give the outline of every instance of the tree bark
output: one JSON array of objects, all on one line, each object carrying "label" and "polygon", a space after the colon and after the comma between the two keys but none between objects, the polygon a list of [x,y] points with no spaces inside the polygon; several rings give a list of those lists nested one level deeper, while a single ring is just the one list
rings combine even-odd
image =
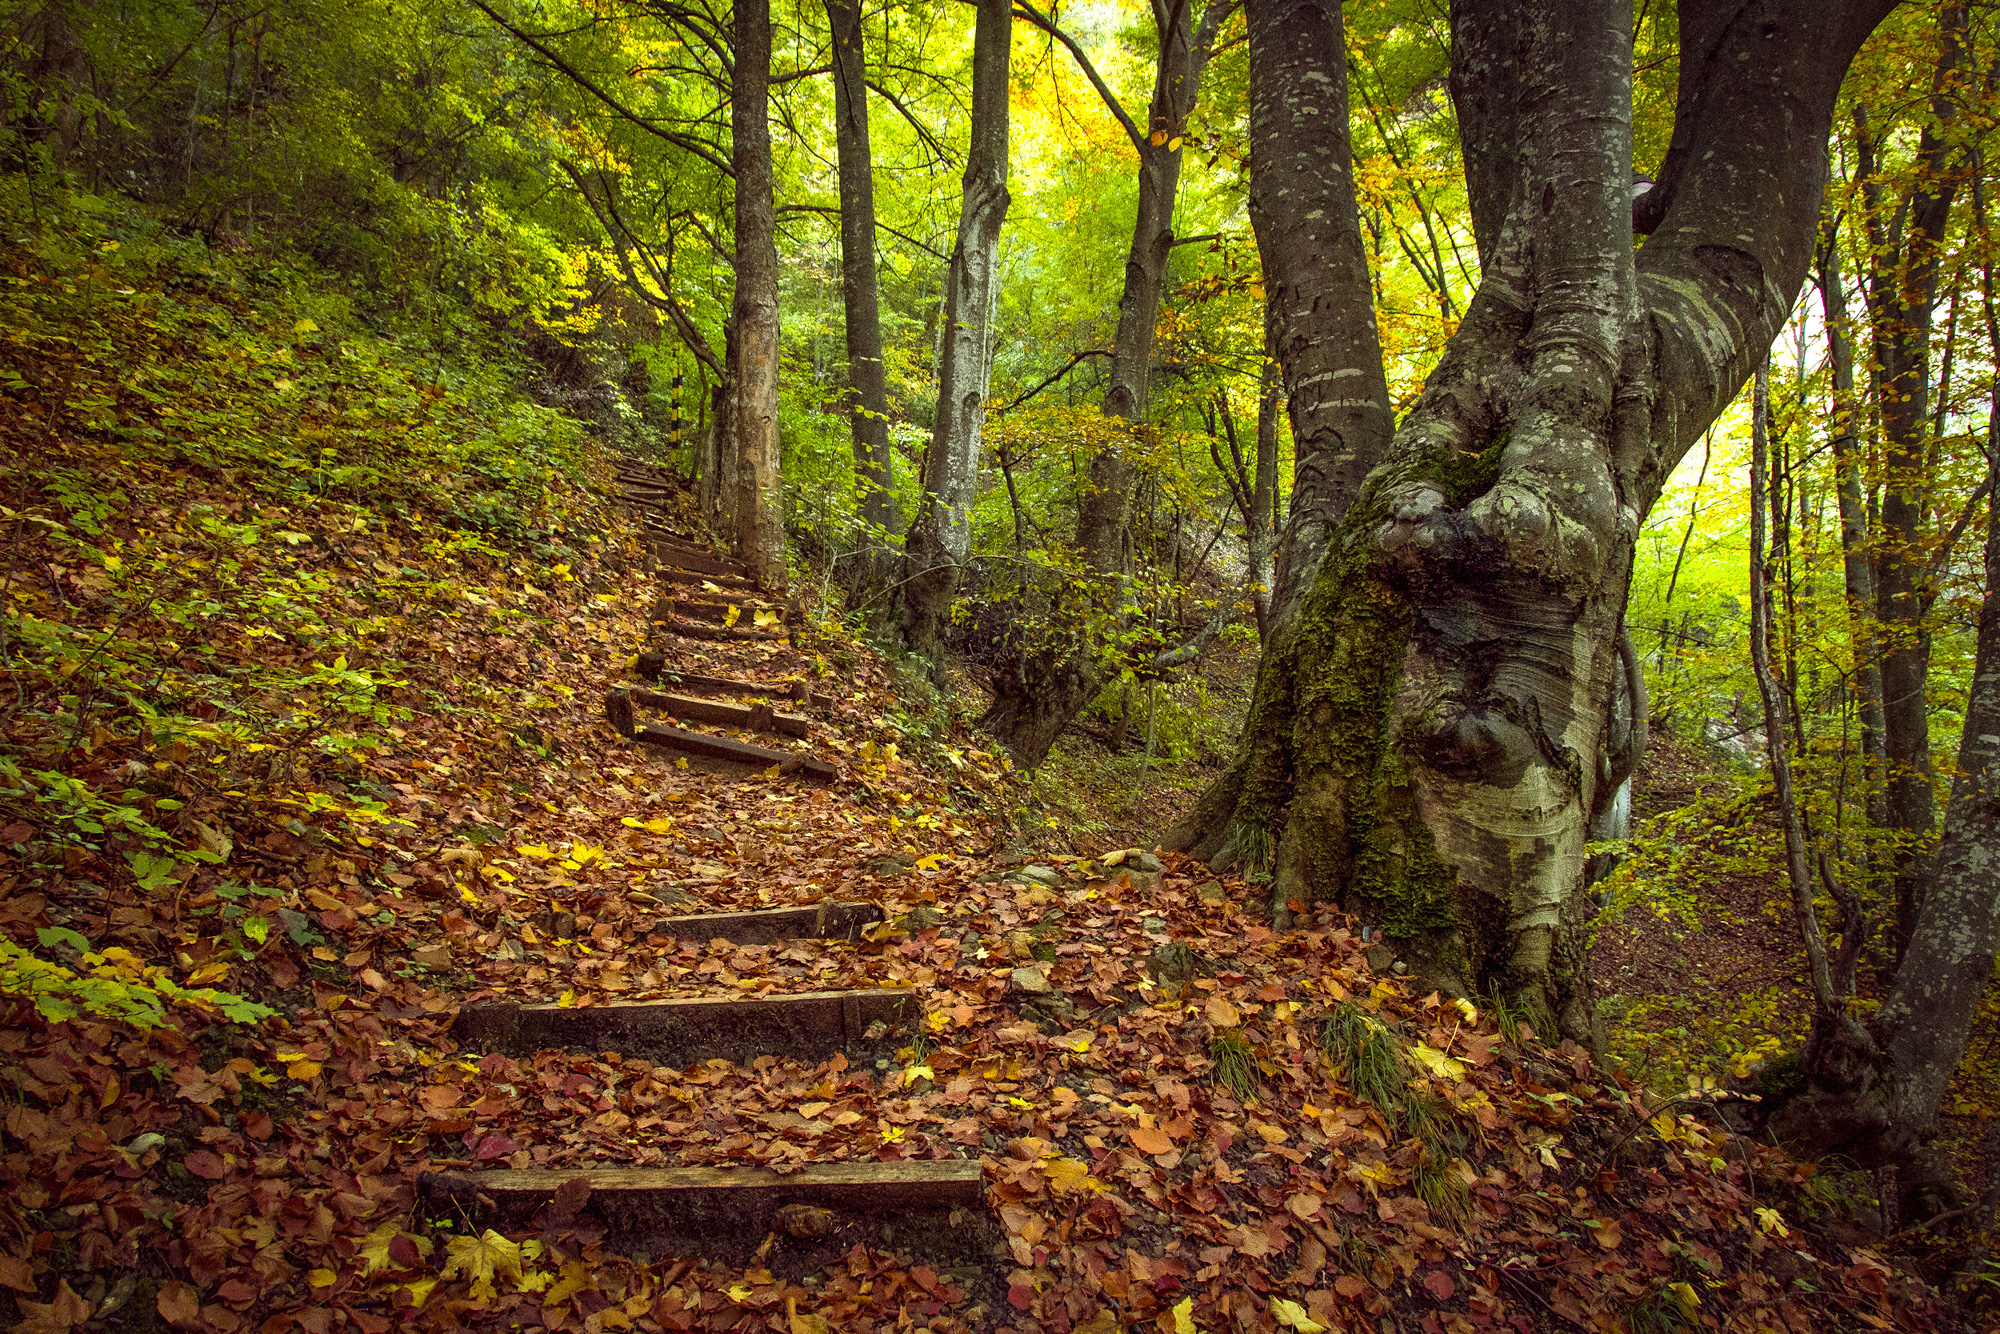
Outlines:
[{"label": "tree bark", "polygon": [[775,210],[768,106],[771,31],[768,0],[736,0],[731,105],[732,160],[735,188],[735,288],[731,319],[734,335],[732,367],[737,399],[731,412],[736,456],[734,545],[754,580],[767,591],[782,595],[786,585],[778,413],[779,321]]},{"label": "tree bark", "polygon": [[899,587],[897,620],[906,648],[935,662],[941,655],[952,600],[971,549],[970,508],[975,499],[993,344],[992,322],[999,284],[999,234],[1008,205],[1008,90],[1011,44],[1011,11],[1008,0],[978,0],[975,32],[972,139],[963,180],[958,237],[947,270],[938,375],[938,400],[918,513],[905,542],[905,572]]},{"label": "tree bark", "polygon": [[[1173,242],[1172,222],[1182,162],[1182,139],[1216,35],[1234,0],[1210,0],[1198,24],[1191,19],[1192,0],[1159,0],[1154,11],[1160,46],[1146,125],[1138,125],[1109,91],[1072,39],[1029,3],[1019,0],[1015,10],[1068,46],[1127,133],[1139,157],[1137,212],[1129,250],[1103,412],[1128,424],[1124,439],[1147,426],[1156,326]],[[1036,768],[1064,729],[1102,687],[1114,669],[1097,657],[1095,638],[1084,628],[1105,618],[1125,619],[1123,577],[1125,571],[1133,466],[1130,451],[1117,434],[1092,457],[1077,524],[1077,547],[1097,580],[1031,595],[1052,604],[1046,622],[1073,627],[1015,647],[1012,657],[992,677],[993,698],[980,723],[1007,746],[1016,765]]]},{"label": "tree bark", "polygon": [[1897,835],[1891,849],[1896,907],[1891,941],[1899,958],[1914,927],[1936,820],[1927,689],[1932,640],[1927,616],[1932,594],[1924,526],[1930,434],[1930,370],[1931,332],[1945,232],[1957,187],[1955,136],[1949,131],[1961,105],[1953,90],[1959,81],[1966,8],[1957,3],[1944,8],[1941,46],[1931,92],[1931,115],[1919,137],[1915,181],[1889,221],[1873,158],[1873,140],[1863,109],[1855,112],[1872,261],[1867,281],[1876,367],[1875,384],[1885,463],[1877,562],[1888,828]]},{"label": "tree bark", "polygon": [[1861,465],[1854,369],[1854,348],[1835,224],[1830,219],[1823,230],[1817,279],[1827,331],[1831,389],[1831,448],[1835,463],[1837,500],[1840,515],[1844,586],[1861,738],[1862,764],[1869,824],[1881,829],[1889,823],[1883,780],[1888,767],[1883,734],[1883,688],[1877,631],[1878,599]]},{"label": "tree bark", "polygon": [[1274,614],[1283,616],[1310,578],[1366,474],[1386,453],[1393,425],[1352,175],[1345,37],[1338,0],[1248,0],[1251,174],[1248,209],[1263,265],[1268,343],[1283,371],[1294,440],[1294,486],[1271,602]]},{"label": "tree bark", "polygon": [[1632,250],[1630,8],[1613,0],[1461,0],[1452,10],[1453,80],[1482,269],[1481,286],[1441,361],[1359,493],[1265,657],[1237,762],[1169,840],[1214,862],[1269,866],[1275,918],[1288,923],[1293,904],[1334,899],[1382,929],[1426,983],[1459,995],[1494,984],[1528,1006],[1544,1033],[1592,1040],[1594,1007],[1582,952],[1591,911],[1582,884],[1585,835],[1615,744],[1611,701],[1623,670],[1617,641],[1636,532],[1674,464],[1731,400],[1782,324],[1810,266],[1834,102],[1848,61],[1892,0],[1683,0],[1677,120],[1644,249]]},{"label": "tree bark", "polygon": [[[826,0],[834,68],[836,143],[839,179],[843,293],[853,446],[862,517],[870,531],[865,541],[870,552],[877,550],[877,533],[898,527],[888,429],[886,380],[880,326],[875,241],[875,209],[861,11],[858,0]],[[863,563],[873,569],[879,562],[872,557]],[[860,583],[872,582],[865,571]]]}]

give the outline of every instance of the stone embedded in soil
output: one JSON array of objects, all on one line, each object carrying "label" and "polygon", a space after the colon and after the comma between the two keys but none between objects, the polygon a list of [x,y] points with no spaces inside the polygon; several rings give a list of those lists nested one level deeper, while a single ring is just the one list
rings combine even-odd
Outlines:
[{"label": "stone embedded in soil", "polygon": [[1197,897],[1205,901],[1219,901],[1225,898],[1225,892],[1219,881],[1212,880],[1203,883],[1196,888]]},{"label": "stone embedded in soil", "polygon": [[1047,886],[1060,885],[1062,876],[1053,868],[1044,864],[1031,864],[1019,868],[1009,873],[1008,879],[1021,882],[1038,883]]}]

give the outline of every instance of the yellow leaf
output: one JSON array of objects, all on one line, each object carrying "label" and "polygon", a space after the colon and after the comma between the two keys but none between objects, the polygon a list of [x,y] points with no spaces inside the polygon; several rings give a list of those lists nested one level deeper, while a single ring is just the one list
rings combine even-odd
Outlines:
[{"label": "yellow leaf", "polygon": [[433,1277],[427,1277],[401,1286],[401,1290],[410,1293],[411,1303],[414,1307],[422,1307],[439,1281]]},{"label": "yellow leaf", "polygon": [[1667,1290],[1673,1292],[1681,1305],[1691,1313],[1699,1308],[1699,1296],[1689,1282],[1677,1281],[1667,1285]]},{"label": "yellow leaf", "polygon": [[732,1302],[740,1304],[747,1300],[752,1294],[752,1289],[741,1283],[737,1283],[726,1289],[726,1294]]},{"label": "yellow leaf", "polygon": [[318,1288],[331,1287],[337,1280],[337,1276],[333,1270],[321,1268],[309,1271],[306,1277],[308,1282],[312,1287]]},{"label": "yellow leaf", "polygon": [[1191,1315],[1193,1304],[1192,1298],[1184,1298],[1172,1308],[1175,1334],[1199,1334]]},{"label": "yellow leaf", "polygon": [[1041,1161],[1040,1169],[1056,1193],[1102,1192],[1109,1188],[1091,1176],[1087,1165],[1080,1161],[1061,1155],[1055,1155]]},{"label": "yellow leaf", "polygon": [[294,324],[293,329],[294,333],[306,333],[317,332],[320,328],[315,321],[309,318],[302,318]]},{"label": "yellow leaf", "polygon": [[[381,1225],[362,1239],[357,1248],[357,1253],[364,1261],[364,1274],[372,1275],[383,1270],[406,1268],[393,1259],[390,1253],[390,1247],[401,1233],[398,1224],[391,1222]],[[420,1236],[410,1237],[420,1255],[428,1256],[434,1248],[429,1238]]]},{"label": "yellow leaf", "polygon": [[309,1059],[302,1058],[289,1062],[286,1067],[286,1074],[288,1078],[302,1081],[309,1080],[319,1075],[323,1068],[322,1063]]},{"label": "yellow leaf", "polygon": [[1767,1233],[1772,1233],[1782,1238],[1788,1235],[1789,1230],[1776,1208],[1758,1207],[1754,1209],[1758,1230]]},{"label": "yellow leaf", "polygon": [[601,846],[593,846],[578,842],[569,851],[567,860],[574,863],[579,867],[595,862],[602,862],[605,858],[605,849]]},{"label": "yellow leaf", "polygon": [[219,961],[211,961],[194,970],[190,975],[190,982],[200,986],[226,979],[229,972],[229,964]]},{"label": "yellow leaf", "polygon": [[1280,1324],[1304,1334],[1324,1334],[1328,1327],[1312,1319],[1300,1304],[1273,1296],[1270,1302],[1271,1312]]},{"label": "yellow leaf", "polygon": [[1152,145],[1157,146],[1164,144],[1168,136],[1166,131],[1162,130],[1158,130],[1151,134],[1149,141]]},{"label": "yellow leaf", "polygon": [[906,1132],[903,1126],[891,1125],[881,1128],[881,1138],[886,1143],[896,1143],[902,1141]]},{"label": "yellow leaf", "polygon": [[663,816],[641,821],[628,816],[623,818],[621,823],[626,826],[643,830],[660,835],[665,835],[673,831],[674,823],[671,818]]},{"label": "yellow leaf", "polygon": [[1167,142],[1166,146],[1170,152],[1178,151],[1181,147],[1184,141],[1183,137],[1174,137]]},{"label": "yellow leaf", "polygon": [[782,612],[775,609],[759,609],[754,613],[753,624],[756,628],[770,628],[782,623]]},{"label": "yellow leaf", "polygon": [[581,1260],[569,1260],[562,1266],[560,1278],[548,1290],[542,1303],[546,1307],[559,1305],[587,1286],[589,1273]]},{"label": "yellow leaf", "polygon": [[1419,1043],[1410,1050],[1411,1057],[1428,1072],[1435,1077],[1456,1082],[1463,1079],[1465,1072],[1464,1064],[1427,1045]]},{"label": "yellow leaf", "polygon": [[554,860],[560,855],[545,845],[524,845],[514,849],[518,854],[542,861]]},{"label": "yellow leaf", "polygon": [[723,621],[724,627],[734,627],[741,615],[741,607],[731,603],[727,608]]},{"label": "yellow leaf", "polygon": [[500,1277],[519,1281],[522,1276],[520,1246],[490,1228],[478,1237],[460,1236],[452,1238],[446,1247],[446,1263],[439,1276],[445,1280],[459,1275],[470,1280],[470,1295],[476,1302],[491,1301],[495,1294],[494,1281]]},{"label": "yellow leaf", "polygon": [[576,1004],[576,994],[574,989],[566,989],[559,998],[558,1005],[562,1008],[574,1008]]},{"label": "yellow leaf", "polygon": [[1126,849],[1118,849],[1104,854],[1097,859],[1103,866],[1110,867],[1120,865],[1131,852]]},{"label": "yellow leaf", "polygon": [[925,872],[933,871],[949,859],[947,854],[935,853],[919,858],[915,864],[917,870]]}]

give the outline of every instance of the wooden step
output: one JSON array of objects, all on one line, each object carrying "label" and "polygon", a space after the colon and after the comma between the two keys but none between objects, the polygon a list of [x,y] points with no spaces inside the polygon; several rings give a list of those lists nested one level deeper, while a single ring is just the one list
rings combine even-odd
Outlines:
[{"label": "wooden step", "polygon": [[654,536],[649,539],[649,548],[655,560],[680,569],[711,575],[726,575],[749,581],[748,569],[741,562],[714,552],[679,545]]},{"label": "wooden step", "polygon": [[810,692],[805,682],[759,683],[667,669],[665,655],[650,653],[638,654],[636,670],[642,678],[653,681],[664,681],[687,690],[697,690],[715,693],[789,699],[812,708],[829,708],[833,702],[830,696]]},{"label": "wooden step", "polygon": [[683,939],[703,941],[720,938],[739,944],[767,944],[796,939],[854,939],[864,926],[883,920],[881,909],[874,903],[827,900],[817,905],[753,911],[693,914],[654,920],[650,931]]},{"label": "wooden step", "polygon": [[978,1158],[814,1163],[787,1174],[756,1166],[724,1167],[459,1170],[421,1173],[418,1192],[429,1200],[479,1204],[505,1213],[540,1208],[567,1186],[572,1210],[587,1206],[602,1210],[626,1207],[691,1214],[713,1211],[718,1218],[768,1217],[786,1203],[810,1204],[841,1212],[869,1212],[930,1206],[977,1206],[983,1199],[983,1171]]},{"label": "wooden step", "polygon": [[723,589],[724,595],[750,597],[755,595],[755,586],[749,580],[731,575],[710,575],[699,572],[666,568],[659,568],[654,573],[654,577],[661,582],[677,586],[699,588],[712,583]]},{"label": "wooden step", "polygon": [[797,776],[812,782],[830,784],[838,779],[838,766],[818,758],[763,748],[751,744],[668,726],[653,724],[637,728],[629,737],[634,741],[711,759],[753,766],[766,771],[776,764],[779,777]]},{"label": "wooden step", "polygon": [[696,621],[674,619],[652,621],[654,628],[660,633],[708,642],[788,643],[789,635],[785,632],[751,628],[718,626]]},{"label": "wooden step", "polygon": [[432,1211],[452,1217],[456,1225],[561,1234],[572,1229],[600,1229],[608,1243],[634,1253],[705,1258],[737,1268],[772,1268],[792,1280],[836,1262],[857,1243],[910,1255],[934,1255],[942,1262],[985,1261],[1002,1240],[993,1218],[983,1206],[983,1167],[978,1159],[818,1162],[783,1172],[760,1166],[657,1168],[488,1169],[422,1172],[417,1181],[418,1196]]},{"label": "wooden step", "polygon": [[735,627],[746,629],[775,629],[771,626],[758,627],[754,622],[757,612],[777,612],[779,616],[778,627],[785,623],[785,607],[748,596],[737,599],[716,601],[671,593],[662,595],[655,603],[650,616],[656,621],[676,618],[694,620],[717,625],[729,625],[732,605],[736,611]]},{"label": "wooden step", "polygon": [[862,1049],[896,1041],[892,1034],[922,1017],[914,988],[880,988],[863,990],[810,992],[747,999],[731,997],[624,1002],[586,1007],[498,1002],[464,1006],[452,1022],[450,1033],[465,1048],[522,1056],[553,1048],[619,1053],[680,1067],[715,1058],[740,1061],[762,1053],[816,1061],[835,1051]]},{"label": "wooden step", "polygon": [[633,705],[660,710],[676,718],[804,738],[809,734],[810,722],[799,715],[779,713],[767,703],[750,706],[738,705],[642,689],[628,688],[607,693],[606,716],[628,737],[635,729],[629,725],[620,726],[620,719],[629,717],[629,710],[620,709],[611,696],[622,695]]}]

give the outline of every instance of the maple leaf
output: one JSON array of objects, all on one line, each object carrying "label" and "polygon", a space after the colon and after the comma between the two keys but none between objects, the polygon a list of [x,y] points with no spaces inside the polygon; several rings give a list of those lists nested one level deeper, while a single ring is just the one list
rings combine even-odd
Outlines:
[{"label": "maple leaf", "polygon": [[478,1237],[460,1236],[452,1238],[446,1248],[446,1263],[439,1277],[446,1280],[459,1275],[470,1280],[470,1295],[475,1302],[490,1302],[495,1295],[494,1280],[505,1277],[518,1282],[522,1276],[522,1255],[520,1246],[489,1228]]},{"label": "maple leaf", "polygon": [[[364,1275],[371,1275],[384,1270],[403,1270],[415,1267],[408,1258],[413,1254],[419,1257],[427,1257],[435,1247],[430,1238],[403,1234],[396,1223],[384,1223],[361,1239],[356,1249],[364,1264]],[[399,1238],[407,1245],[397,1246]]]}]

